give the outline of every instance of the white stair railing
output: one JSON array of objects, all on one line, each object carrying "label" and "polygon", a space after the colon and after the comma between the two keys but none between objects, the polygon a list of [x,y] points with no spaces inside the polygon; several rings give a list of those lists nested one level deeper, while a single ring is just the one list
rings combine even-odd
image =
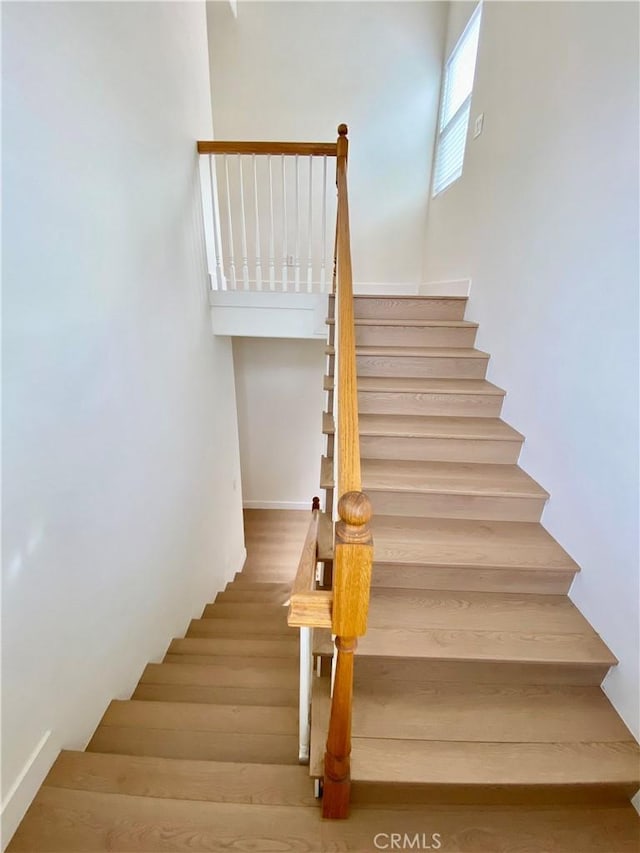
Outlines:
[{"label": "white stair railing", "polygon": [[327,237],[327,223],[335,220],[336,199],[334,188],[329,188],[327,158],[336,156],[337,145],[332,143],[198,142],[207,261],[212,290],[231,290],[322,293],[329,287],[326,271],[333,258],[327,254],[334,249]]}]

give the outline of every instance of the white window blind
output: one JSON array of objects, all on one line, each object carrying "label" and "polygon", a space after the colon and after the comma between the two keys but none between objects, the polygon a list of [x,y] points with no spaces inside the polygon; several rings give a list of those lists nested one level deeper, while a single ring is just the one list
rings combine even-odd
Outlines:
[{"label": "white window blind", "polygon": [[469,21],[463,33],[446,63],[444,75],[435,163],[434,168],[433,193],[434,197],[461,176],[462,172],[476,62],[480,26],[481,4],[479,4]]}]

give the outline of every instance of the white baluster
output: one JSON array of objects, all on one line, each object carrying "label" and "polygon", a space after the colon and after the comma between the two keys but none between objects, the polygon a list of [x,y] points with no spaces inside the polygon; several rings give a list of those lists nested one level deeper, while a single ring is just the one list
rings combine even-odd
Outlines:
[{"label": "white baluster", "polygon": [[262,277],[261,254],[259,216],[258,181],[257,179],[256,154],[252,154],[253,168],[254,196],[255,218],[255,257],[256,287],[258,291],[262,290]]},{"label": "white baluster", "polygon": [[214,242],[216,289],[223,290],[227,290],[227,284],[224,272],[222,240],[220,218],[215,155],[209,154],[209,172],[212,202],[213,226],[213,236]]},{"label": "white baluster", "polygon": [[295,253],[294,257],[295,273],[295,291],[300,292],[300,238],[299,229],[300,225],[299,206],[300,189],[299,178],[299,155],[295,154]]},{"label": "white baluster", "polygon": [[229,241],[229,268],[233,290],[237,289],[237,281],[235,263],[233,235],[232,214],[228,161],[228,156],[224,154],[224,161],[226,188],[227,214]]},{"label": "white baluster", "polygon": [[299,659],[300,669],[299,696],[299,762],[308,764],[310,753],[310,715],[312,692],[312,629],[308,627],[300,627],[300,655]]},{"label": "white baluster", "polygon": [[307,290],[310,294],[313,289],[313,259],[312,236],[313,232],[312,221],[312,214],[313,208],[312,204],[313,198],[313,156],[309,155],[309,186],[308,191],[309,195],[308,202],[308,246],[307,269]]},{"label": "white baluster", "polygon": [[327,156],[323,155],[323,178],[322,201],[322,214],[321,253],[320,286],[321,292],[325,292],[326,286],[326,268],[327,234],[326,235],[327,216]]},{"label": "white baluster", "polygon": [[271,291],[275,291],[275,244],[274,221],[273,183],[272,164],[272,155],[268,155],[269,189],[270,228],[269,251],[269,287]]},{"label": "white baluster", "polygon": [[241,213],[242,263],[243,285],[245,290],[249,290],[249,276],[247,248],[246,225],[244,190],[243,166],[242,155],[238,154],[237,158],[239,165],[240,199],[241,203]]},{"label": "white baluster", "polygon": [[282,183],[283,217],[282,246],[282,289],[285,293],[288,288],[288,252],[287,233],[288,229],[287,216],[286,189],[285,155],[282,155]]}]

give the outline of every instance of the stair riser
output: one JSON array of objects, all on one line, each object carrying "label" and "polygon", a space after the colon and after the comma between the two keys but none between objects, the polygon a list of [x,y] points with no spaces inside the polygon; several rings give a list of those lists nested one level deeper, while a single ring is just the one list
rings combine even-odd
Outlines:
[{"label": "stair riser", "polygon": [[406,492],[389,492],[368,490],[365,481],[364,488],[372,502],[374,514],[419,517],[473,519],[539,522],[546,500],[539,498],[488,497],[473,495],[430,494]]},{"label": "stair riser", "polygon": [[404,682],[449,682],[499,684],[600,685],[610,667],[601,664],[547,663],[508,662],[475,660],[467,661],[428,660],[419,658],[386,658],[357,654],[355,661],[355,688],[359,682],[365,685],[378,680]]},{"label": "stair riser", "polygon": [[457,320],[463,320],[467,300],[446,298],[436,299],[405,298],[381,297],[372,296],[370,297],[356,297],[355,302],[355,315],[357,319],[407,319],[410,323],[412,319]]},{"label": "stair riser", "polygon": [[246,619],[255,618],[280,624],[286,629],[286,608],[282,605],[257,602],[252,603],[244,602],[223,603],[207,604],[201,618],[220,619]]},{"label": "stair riser", "polygon": [[160,701],[213,704],[279,707],[297,707],[299,699],[299,689],[269,688],[221,687],[198,685],[139,684],[131,699],[149,701]]},{"label": "stair riser", "polygon": [[240,638],[252,636],[271,636],[275,638],[292,636],[293,629],[283,626],[280,622],[276,623],[261,621],[242,622],[242,624],[232,619],[203,619],[190,624],[186,637],[236,637]]},{"label": "stair riser", "polygon": [[422,805],[427,808],[436,802],[440,805],[457,805],[513,807],[521,806],[527,808],[544,806],[556,809],[567,806],[572,808],[578,805],[601,807],[605,804],[617,805],[632,797],[636,789],[633,785],[609,784],[544,785],[540,784],[519,785],[413,784],[397,784],[393,786],[383,783],[372,783],[353,780],[351,790],[351,801],[353,805],[381,806],[388,807],[392,802],[404,807]]},{"label": "stair riser", "polygon": [[443,394],[388,392],[370,392],[358,391],[359,412],[363,413],[382,414],[457,416],[486,417],[500,417],[504,397],[497,395]]},{"label": "stair riser", "polygon": [[241,604],[250,603],[263,603],[266,605],[284,605],[289,597],[289,593],[265,593],[250,590],[246,592],[238,590],[230,590],[216,594],[215,603],[237,603]]},{"label": "stair riser", "polygon": [[362,458],[395,460],[438,461],[512,464],[517,462],[522,442],[514,441],[433,438],[400,437],[392,436],[366,436],[360,435],[360,450]]},{"label": "stair riser", "polygon": [[357,355],[357,371],[359,376],[390,377],[396,376],[403,377],[457,379],[485,379],[488,358],[466,358],[442,357]]},{"label": "stair riser", "polygon": [[272,735],[220,732],[172,732],[134,727],[100,726],[87,747],[87,751],[135,755],[217,761],[252,762],[263,764],[298,764],[298,735]]},{"label": "stair riser", "polygon": [[436,327],[367,325],[365,326],[356,326],[356,345],[363,346],[452,347],[473,347],[476,335],[476,327]]},{"label": "stair riser", "polygon": [[222,637],[193,637],[172,640],[167,653],[174,655],[214,655],[222,660],[227,656],[236,656],[245,655],[258,659],[262,657],[292,657],[297,658],[299,653],[298,643],[287,638],[275,637],[266,639],[254,638]]},{"label": "stair riser", "polygon": [[550,594],[559,595],[567,594],[574,577],[574,572],[567,572],[511,569],[450,567],[444,566],[412,566],[374,563],[371,588],[395,588],[516,593]]}]

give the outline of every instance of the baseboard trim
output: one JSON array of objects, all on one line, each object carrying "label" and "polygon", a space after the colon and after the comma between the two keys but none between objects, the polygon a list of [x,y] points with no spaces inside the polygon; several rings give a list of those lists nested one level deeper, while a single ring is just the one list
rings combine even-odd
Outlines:
[{"label": "baseboard trim", "polygon": [[381,282],[355,282],[353,287],[355,295],[379,295],[383,296],[406,295],[454,296],[468,296],[471,288],[471,278],[462,279],[417,283]]},{"label": "baseboard trim", "polygon": [[418,285],[417,291],[419,295],[438,296],[469,297],[471,286],[471,279],[467,278],[465,279],[451,280],[436,282],[426,282]]},{"label": "baseboard trim", "polygon": [[370,282],[354,282],[353,287],[353,291],[355,295],[413,295],[418,293],[418,285],[414,283],[400,283]]},{"label": "baseboard trim", "polygon": [[309,501],[300,502],[280,501],[243,501],[243,509],[260,509],[283,510],[304,510],[311,511],[311,502]]},{"label": "baseboard trim", "polygon": [[36,745],[27,759],[22,769],[2,801],[0,808],[1,837],[2,851],[6,848],[19,825],[32,801],[58,755],[59,749],[52,736],[52,730],[47,730]]}]

